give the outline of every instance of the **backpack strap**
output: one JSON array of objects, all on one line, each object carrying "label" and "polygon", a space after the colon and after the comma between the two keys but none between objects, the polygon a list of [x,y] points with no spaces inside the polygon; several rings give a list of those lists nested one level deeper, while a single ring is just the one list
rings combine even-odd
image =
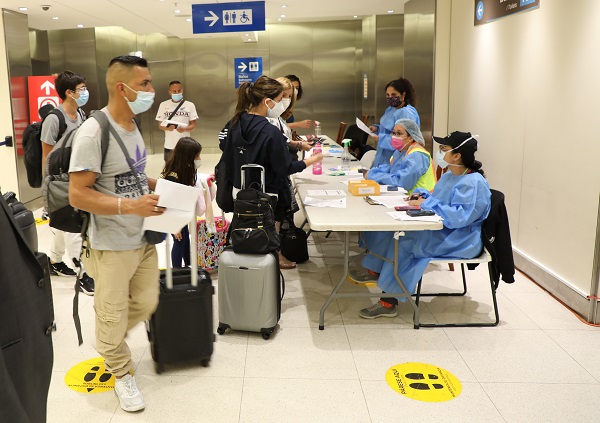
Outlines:
[{"label": "backpack strap", "polygon": [[[82,238],[82,246],[79,255],[79,270],[75,282],[75,294],[73,300],[73,319],[77,334],[79,346],[83,343],[81,324],[78,312],[79,306],[79,281],[81,278],[83,273],[81,263],[83,253],[87,246],[87,230],[89,225],[90,215],[86,213],[84,216],[84,221],[81,234]],[[101,129],[101,169],[102,169],[108,149],[109,143],[109,122],[106,114],[100,111],[94,111],[91,116],[97,120]]]},{"label": "backpack strap", "polygon": [[46,118],[51,115],[55,115],[58,119],[59,123],[59,128],[56,139],[57,142],[61,139],[64,134],[67,127],[67,126],[64,115],[59,109],[55,108],[50,111],[46,117]]}]

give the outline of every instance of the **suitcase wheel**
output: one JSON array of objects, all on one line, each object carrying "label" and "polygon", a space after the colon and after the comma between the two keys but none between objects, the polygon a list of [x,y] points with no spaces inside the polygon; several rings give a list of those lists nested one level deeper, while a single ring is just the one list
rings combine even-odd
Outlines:
[{"label": "suitcase wheel", "polygon": [[217,332],[219,335],[223,335],[228,327],[227,325],[219,324],[218,329],[217,327]]},{"label": "suitcase wheel", "polygon": [[264,340],[268,340],[270,338],[271,332],[266,331],[262,331],[261,333],[262,337]]},{"label": "suitcase wheel", "polygon": [[165,369],[163,364],[155,363],[155,370],[157,374],[159,374],[163,373]]}]

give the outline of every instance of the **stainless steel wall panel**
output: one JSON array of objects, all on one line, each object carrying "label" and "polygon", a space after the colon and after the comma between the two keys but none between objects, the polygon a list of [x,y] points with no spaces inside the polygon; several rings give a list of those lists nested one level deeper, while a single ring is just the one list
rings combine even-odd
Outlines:
[{"label": "stainless steel wall panel", "polygon": [[404,15],[376,16],[376,65],[375,94],[374,98],[376,109],[375,115],[377,120],[382,116],[388,106],[385,97],[385,86],[391,81],[399,78],[403,76],[404,61]]},{"label": "stainless steel wall panel", "polygon": [[426,141],[426,147],[430,152],[432,148],[432,137],[434,73],[435,22],[435,16],[436,0],[412,0],[405,4],[405,51],[404,76],[411,81],[416,92],[418,101],[417,108],[421,121],[421,129]]},{"label": "stainless steel wall panel", "polygon": [[[3,9],[4,33],[8,67],[8,77],[11,89],[16,89],[11,82],[11,78],[25,78],[32,75],[32,69],[30,55],[30,44],[28,22],[27,15]],[[24,163],[24,156],[18,154],[18,148],[14,148],[19,191],[19,199],[25,203],[40,197],[41,193],[40,189],[35,189],[30,187],[27,181],[27,176]],[[13,132],[16,146],[16,138],[21,136],[25,128],[28,121],[29,112],[27,103],[11,97],[11,109],[13,124]]]},{"label": "stainless steel wall panel", "polygon": [[193,39],[185,40],[185,61],[184,65],[186,98],[190,99],[195,105],[199,115],[199,119],[193,135],[203,146],[203,152],[210,153],[220,152],[218,145],[218,134],[233,114],[236,100],[236,92],[233,86],[233,76],[228,74],[228,69],[233,67],[233,63],[229,64],[227,57],[227,42],[225,38],[214,38],[210,39]]}]

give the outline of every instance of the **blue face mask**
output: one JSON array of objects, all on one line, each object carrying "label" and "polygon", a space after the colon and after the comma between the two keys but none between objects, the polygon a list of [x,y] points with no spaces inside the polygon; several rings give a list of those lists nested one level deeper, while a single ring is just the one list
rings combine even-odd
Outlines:
[{"label": "blue face mask", "polygon": [[83,106],[88,102],[89,98],[89,91],[85,90],[82,90],[78,98],[74,99],[75,100],[78,107],[82,107]]},{"label": "blue face mask", "polygon": [[178,102],[182,100],[183,98],[183,93],[178,93],[176,94],[171,94],[172,100]]},{"label": "blue face mask", "polygon": [[133,113],[137,115],[146,111],[150,109],[154,102],[155,92],[136,91],[131,88],[127,84],[123,83],[128,89],[137,94],[137,96],[135,100],[131,102],[125,96],[125,99]]}]

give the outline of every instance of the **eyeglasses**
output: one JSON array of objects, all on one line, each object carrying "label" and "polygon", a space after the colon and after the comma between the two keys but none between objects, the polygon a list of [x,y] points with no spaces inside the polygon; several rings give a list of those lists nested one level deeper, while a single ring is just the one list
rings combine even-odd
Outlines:
[{"label": "eyeglasses", "polygon": [[87,87],[81,87],[77,88],[73,91],[78,92],[76,91],[84,92],[88,90]]}]

